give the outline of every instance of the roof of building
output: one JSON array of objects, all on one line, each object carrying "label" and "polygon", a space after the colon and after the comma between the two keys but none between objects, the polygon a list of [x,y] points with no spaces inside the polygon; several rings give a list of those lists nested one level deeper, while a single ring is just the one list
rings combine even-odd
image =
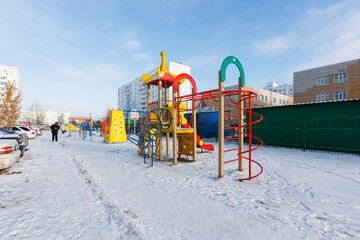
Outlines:
[{"label": "roof of building", "polygon": [[345,102],[360,101],[360,99],[358,98],[354,99],[340,100],[336,100],[321,102],[313,102],[299,103],[291,104],[281,105],[267,106],[263,106],[251,107],[254,108],[266,108],[283,107],[293,106],[306,105],[323,104],[334,103],[341,102]]}]

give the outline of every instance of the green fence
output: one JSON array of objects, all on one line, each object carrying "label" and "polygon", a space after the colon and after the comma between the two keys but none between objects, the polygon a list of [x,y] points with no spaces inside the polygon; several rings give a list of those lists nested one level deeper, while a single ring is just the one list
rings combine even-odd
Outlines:
[{"label": "green fence", "polygon": [[321,149],[325,150],[351,152],[360,154],[360,100],[352,100],[350,101],[320,103],[306,104],[276,107],[270,107],[253,109],[253,111],[260,114],[265,118],[260,122],[253,125],[252,129],[253,135],[260,138],[265,144],[281,146],[296,147],[306,149]]}]

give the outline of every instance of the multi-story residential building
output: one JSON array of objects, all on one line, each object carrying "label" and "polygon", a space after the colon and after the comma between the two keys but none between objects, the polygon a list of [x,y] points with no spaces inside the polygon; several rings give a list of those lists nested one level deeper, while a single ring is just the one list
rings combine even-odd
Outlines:
[{"label": "multi-story residential building", "polygon": [[[138,77],[130,82],[118,88],[118,109],[129,110],[135,109],[139,111],[147,111],[147,96],[146,85],[142,82],[142,77]],[[185,65],[169,61],[167,64],[169,70],[172,74],[177,75],[183,73],[190,74],[190,67]],[[181,86],[181,95],[186,95],[190,94],[192,90],[191,85],[189,81],[185,81]],[[158,102],[158,86],[151,86],[150,89],[151,96],[150,101],[153,102]],[[172,101],[172,88],[169,88],[168,95],[168,99]],[[152,75],[159,69],[155,68],[155,69],[148,73],[148,75]],[[165,98],[165,89],[163,89],[162,97]]]},{"label": "multi-story residential building", "polygon": [[68,124],[69,122],[69,118],[71,115],[70,113],[66,112],[61,112],[58,117],[59,124]]},{"label": "multi-story residential building", "polygon": [[[29,111],[21,111],[19,122],[29,122],[36,125],[39,124],[54,124],[54,123],[59,121],[59,114],[56,112],[48,111],[44,111],[33,110]],[[70,114],[68,113],[61,113],[67,116],[70,116]],[[69,121],[65,119],[67,122]]]},{"label": "multi-story residential building", "polygon": [[[268,106],[279,106],[293,104],[293,98],[285,95],[259,88],[248,85],[246,85],[241,89],[251,91],[257,94],[258,97],[252,98],[251,102],[252,108]],[[202,102],[202,107],[198,111],[202,112],[207,111],[217,111],[218,107],[218,103],[209,99]],[[238,90],[238,85],[233,85],[231,86],[225,87],[225,91]],[[225,110],[235,110],[234,108],[229,106],[225,106]],[[247,108],[249,107],[249,102],[247,101],[244,107]],[[230,105],[229,99],[225,98],[225,104],[229,103]],[[238,99],[235,95],[232,99],[236,100]],[[234,114],[238,114],[235,111]]]},{"label": "multi-story residential building", "polygon": [[317,102],[335,101],[360,98],[360,59],[357,59],[349,61],[301,71],[293,73],[294,89],[294,103]]},{"label": "multi-story residential building", "polygon": [[0,103],[2,103],[4,99],[5,95],[5,89],[7,82],[13,81],[14,82],[16,87],[19,88],[20,88],[20,83],[21,75],[19,69],[16,67],[7,66],[3,65],[0,65]]},{"label": "multi-story residential building", "polygon": [[293,97],[293,85],[289,85],[287,84],[281,85],[275,82],[268,82],[266,85],[265,89],[269,91],[277,93],[291,97]]}]

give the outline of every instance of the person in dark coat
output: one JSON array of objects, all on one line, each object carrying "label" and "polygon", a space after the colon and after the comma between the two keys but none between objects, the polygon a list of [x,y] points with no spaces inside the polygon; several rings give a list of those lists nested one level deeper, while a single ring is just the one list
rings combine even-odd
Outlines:
[{"label": "person in dark coat", "polygon": [[54,138],[57,142],[58,140],[58,132],[60,128],[60,125],[59,127],[58,122],[54,123],[56,124],[51,125],[50,130],[51,128],[52,136],[52,141],[54,141]]}]

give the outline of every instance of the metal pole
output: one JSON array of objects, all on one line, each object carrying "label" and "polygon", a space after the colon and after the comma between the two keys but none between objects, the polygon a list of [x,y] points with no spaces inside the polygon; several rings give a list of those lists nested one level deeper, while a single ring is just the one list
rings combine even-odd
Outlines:
[{"label": "metal pole", "polygon": [[[160,130],[158,134],[159,136],[159,160],[162,160],[163,158],[163,150],[162,143],[163,132]],[[162,82],[159,78],[158,85],[158,94],[159,96],[158,95],[159,101],[159,108],[162,108]],[[161,119],[158,120],[161,121]]]},{"label": "metal pole", "polygon": [[219,141],[218,144],[219,157],[218,155],[218,177],[221,178],[224,176],[224,99],[223,94],[224,88],[224,84],[221,80],[221,71],[219,71],[219,75],[218,80],[219,84],[218,97],[218,138]]},{"label": "metal pole", "polygon": [[[166,135],[166,155],[169,155],[169,132],[167,132]],[[167,106],[168,100],[168,88],[165,88],[165,106]]]},{"label": "metal pole", "polygon": [[[240,132],[243,132],[243,123],[244,111],[241,109],[244,108],[244,103],[242,100],[242,93],[243,92],[239,92],[239,102],[240,100],[239,117],[240,117],[238,123],[239,130],[240,130],[238,134],[239,138],[239,156],[240,158],[238,162],[238,170],[240,171],[244,171],[243,160],[241,157],[243,155],[241,154],[243,151],[243,140],[244,142],[243,134],[240,134]],[[238,82],[238,87],[239,91],[243,90],[242,89],[241,82],[241,77],[239,77]],[[237,132],[237,129],[236,130]]]}]

